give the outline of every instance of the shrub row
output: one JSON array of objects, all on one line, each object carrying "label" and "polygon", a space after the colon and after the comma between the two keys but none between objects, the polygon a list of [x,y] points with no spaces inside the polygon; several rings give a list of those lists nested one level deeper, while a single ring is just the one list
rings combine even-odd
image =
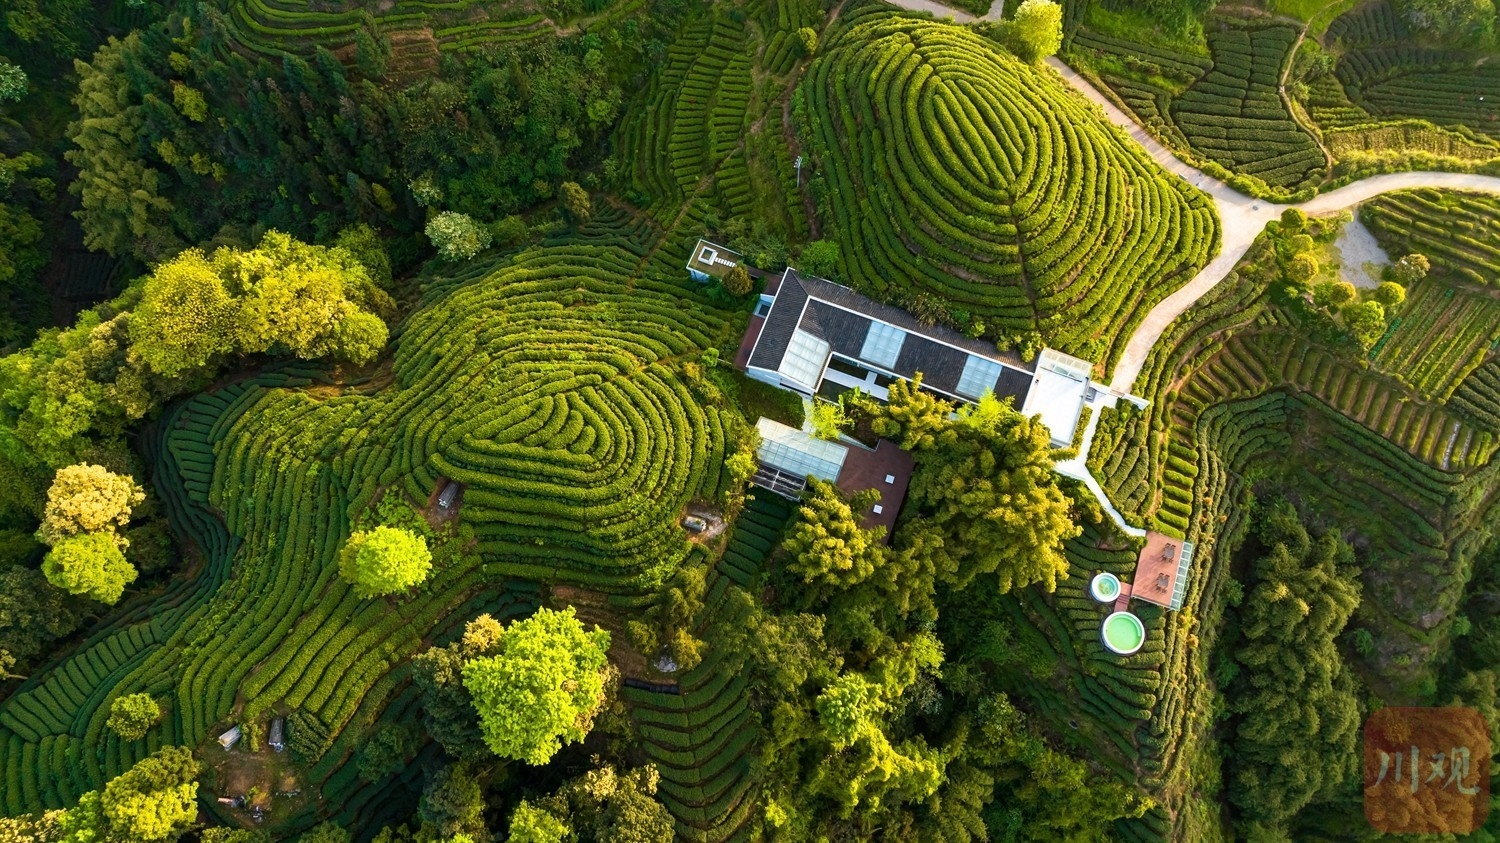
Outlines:
[{"label": "shrub row", "polygon": [[823,206],[842,245],[839,276],[877,298],[904,304],[922,303],[931,316],[966,328],[978,320],[990,334],[1038,331],[1054,346],[1095,359],[1114,357],[1117,339],[1156,302],[1205,263],[1218,234],[1211,210],[1192,188],[1163,173],[1075,96],[971,32],[938,24],[870,12],[840,31],[812,64],[798,93],[808,125],[800,127],[821,166]]}]

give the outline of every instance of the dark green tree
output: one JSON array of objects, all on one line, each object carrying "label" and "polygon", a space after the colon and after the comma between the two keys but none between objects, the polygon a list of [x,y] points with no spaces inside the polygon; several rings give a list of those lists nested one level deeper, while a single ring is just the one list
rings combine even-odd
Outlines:
[{"label": "dark green tree", "polygon": [[1312,538],[1289,503],[1279,499],[1259,514],[1259,539],[1266,549],[1251,565],[1252,586],[1241,605],[1240,642],[1234,653],[1242,673],[1227,695],[1240,719],[1233,739],[1228,794],[1245,829],[1285,833],[1286,824],[1312,800],[1328,797],[1360,764],[1356,745],[1361,716],[1352,679],[1334,642],[1359,603],[1360,591],[1355,575],[1353,549],[1332,529]]},{"label": "dark green tree", "polygon": [[1053,467],[1049,431],[1037,417],[1026,418],[988,393],[949,421],[947,404],[909,390],[892,390],[889,414],[905,445],[914,447],[918,464],[908,491],[907,511],[911,513],[898,535],[902,547],[932,552],[927,561],[941,578],[962,589],[981,574],[995,573],[1000,592],[1039,583],[1050,592],[1069,566],[1062,552],[1062,543],[1080,533],[1071,516],[1072,502],[1061,488]]}]

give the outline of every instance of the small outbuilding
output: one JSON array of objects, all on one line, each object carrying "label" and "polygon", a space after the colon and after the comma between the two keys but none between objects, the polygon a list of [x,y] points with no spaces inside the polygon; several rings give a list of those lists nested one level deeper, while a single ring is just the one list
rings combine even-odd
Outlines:
[{"label": "small outbuilding", "polygon": [[695,245],[686,268],[693,279],[700,282],[707,282],[715,278],[722,278],[731,269],[741,263],[742,256],[727,248],[701,238]]},{"label": "small outbuilding", "polygon": [[285,719],[281,717],[276,717],[271,722],[269,731],[268,742],[271,749],[276,752],[281,752],[285,750]]},{"label": "small outbuilding", "polygon": [[217,740],[225,750],[232,750],[237,743],[241,740],[242,734],[242,730],[240,726],[236,725],[222,734]]},{"label": "small outbuilding", "polygon": [[447,484],[439,495],[437,502],[439,509],[446,512],[452,510],[457,502],[460,493],[462,489],[461,485],[456,481],[449,479]]}]

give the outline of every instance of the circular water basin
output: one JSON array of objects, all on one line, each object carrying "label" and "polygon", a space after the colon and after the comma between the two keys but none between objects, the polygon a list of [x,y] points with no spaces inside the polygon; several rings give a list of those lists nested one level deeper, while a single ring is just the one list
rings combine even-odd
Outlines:
[{"label": "circular water basin", "polygon": [[1121,592],[1121,583],[1116,575],[1106,572],[1101,572],[1092,579],[1090,586],[1091,596],[1097,601],[1103,603],[1114,602],[1119,596]]},{"label": "circular water basin", "polygon": [[1116,654],[1129,655],[1138,651],[1144,643],[1145,637],[1144,625],[1139,618],[1130,612],[1121,611],[1112,613],[1105,619],[1101,628],[1101,638],[1105,647]]}]

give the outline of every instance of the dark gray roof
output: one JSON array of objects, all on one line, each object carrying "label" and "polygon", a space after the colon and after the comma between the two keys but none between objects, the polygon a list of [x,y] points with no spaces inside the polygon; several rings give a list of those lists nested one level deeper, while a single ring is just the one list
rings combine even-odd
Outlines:
[{"label": "dark gray roof", "polygon": [[925,324],[905,310],[876,302],[848,288],[823,279],[802,275],[789,268],[782,284],[795,279],[811,297],[827,302],[914,333],[956,346],[972,353],[1020,368],[1026,368],[1018,358],[1001,354],[992,342],[970,338],[948,327]]},{"label": "dark gray roof", "polygon": [[873,365],[908,378],[922,372],[924,385],[955,395],[970,353],[1004,364],[993,388],[998,397],[1013,396],[1016,408],[1021,408],[1032,381],[1032,372],[1017,359],[999,353],[992,343],[969,338],[944,326],[925,325],[906,311],[870,300],[848,288],[814,277],[804,276],[788,268],[748,365],[776,371],[797,328],[827,341],[833,352],[859,361],[872,321],[880,321],[905,330],[907,334],[894,366]]},{"label": "dark gray roof", "polygon": [[808,296],[807,292],[800,284],[788,283],[794,273],[789,269],[778,291],[771,310],[767,315],[757,343],[747,365],[774,371],[778,368],[796,329]]},{"label": "dark gray roof", "polygon": [[801,329],[828,341],[833,352],[858,359],[872,321],[868,317],[835,307],[824,302],[813,299],[808,302],[805,313],[800,323]]},{"label": "dark gray roof", "polygon": [[915,334],[908,334],[904,342],[893,370],[898,374],[908,377],[919,372],[923,374],[923,385],[955,395],[956,389],[970,354]]},{"label": "dark gray roof", "polygon": [[1033,379],[1033,374],[1005,367],[1002,372],[994,388],[995,395],[999,398],[1013,397],[1013,408],[1019,412],[1024,404]]}]

